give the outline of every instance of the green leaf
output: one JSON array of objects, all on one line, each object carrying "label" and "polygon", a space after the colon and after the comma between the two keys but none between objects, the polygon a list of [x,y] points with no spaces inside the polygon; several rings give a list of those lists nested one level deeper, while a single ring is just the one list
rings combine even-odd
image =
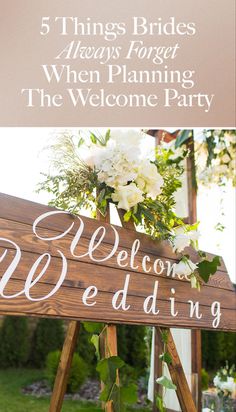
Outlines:
[{"label": "green leaf", "polygon": [[117,356],[111,356],[113,357],[105,358],[103,359],[98,362],[96,369],[99,372],[101,380],[106,384],[107,383],[114,383],[116,379],[116,371],[123,366],[124,366],[124,363],[122,359],[121,359]]},{"label": "green leaf", "polygon": [[84,329],[88,332],[93,334],[96,333],[100,334],[100,333],[102,330],[104,326],[104,324],[103,323],[87,322],[83,322]]},{"label": "green leaf", "polygon": [[166,364],[170,364],[172,363],[172,359],[171,355],[167,352],[164,353],[159,356],[159,357],[162,361],[168,363]]},{"label": "green leaf", "polygon": [[105,136],[105,143],[107,143],[110,138],[110,131],[111,133],[110,129],[108,129]]},{"label": "green leaf", "polygon": [[153,216],[148,209],[142,208],[142,212],[145,217],[151,221],[155,221],[155,220],[154,216]]},{"label": "green leaf", "polygon": [[113,408],[114,412],[125,412],[126,410],[124,403],[122,403],[121,394],[121,388],[116,384],[114,384],[112,388],[112,390],[110,398],[113,402]]},{"label": "green leaf", "polygon": [[99,194],[97,200],[98,203],[101,203],[102,202],[106,192],[105,189],[102,189]]},{"label": "green leaf", "polygon": [[190,134],[190,130],[183,130],[178,136],[176,139],[175,143],[175,147],[176,149],[185,143],[188,139]]},{"label": "green leaf", "polygon": [[160,378],[156,379],[156,382],[160,385],[161,385],[167,389],[177,390],[176,385],[173,384],[172,381],[165,376],[161,376]]},{"label": "green leaf", "polygon": [[126,223],[127,222],[129,221],[132,215],[132,211],[130,210],[129,210],[124,214],[123,219]]},{"label": "green leaf", "polygon": [[91,337],[91,343],[94,345],[96,352],[97,359],[100,359],[99,341],[99,335],[95,334]]},{"label": "green leaf", "polygon": [[97,142],[97,138],[91,131],[90,134],[90,139],[92,143],[96,144]]},{"label": "green leaf", "polygon": [[206,260],[206,259],[198,263],[198,272],[201,278],[207,283],[211,275],[213,275],[217,270],[218,266],[220,266],[220,260],[219,256],[215,256],[212,261]]},{"label": "green leaf", "polygon": [[78,142],[78,148],[80,148],[84,143],[84,139],[81,137]]},{"label": "green leaf", "polygon": [[168,342],[168,337],[169,333],[168,330],[162,330],[161,333],[161,338],[163,343],[167,344]]},{"label": "green leaf", "polygon": [[156,405],[159,411],[160,412],[166,412],[166,409],[164,405],[164,402],[161,396],[157,395],[156,400]]},{"label": "green leaf", "polygon": [[121,401],[128,404],[132,404],[136,403],[138,398],[137,391],[137,385],[133,384],[128,385],[130,386],[122,387],[120,389],[121,397]]}]

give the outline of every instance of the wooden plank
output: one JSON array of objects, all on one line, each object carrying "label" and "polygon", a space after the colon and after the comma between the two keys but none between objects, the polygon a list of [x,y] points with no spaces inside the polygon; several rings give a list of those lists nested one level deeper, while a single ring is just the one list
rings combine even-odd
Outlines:
[{"label": "wooden plank", "polygon": [[[80,288],[85,289],[95,282],[98,289],[105,292],[115,293],[117,289],[123,287],[127,272],[120,268],[116,270],[113,267],[114,276],[111,277],[111,267],[103,267],[88,263],[72,260],[68,260],[68,268],[67,275],[62,285],[72,288]],[[170,295],[170,280],[163,276],[158,277],[155,275],[130,272],[130,281],[128,295],[144,297],[148,296],[153,291],[154,282],[158,279],[161,294],[160,298],[169,301]],[[236,307],[235,293],[227,290],[227,300],[221,289],[213,288],[206,285],[202,289],[200,294],[198,290],[191,290],[191,298],[206,306],[210,306],[209,294],[211,297],[212,301],[219,301],[222,308],[232,309]],[[28,274],[32,265],[32,261],[36,261],[41,256],[37,254],[33,255],[29,251],[22,253],[22,260],[12,275],[11,279],[26,280]],[[54,286],[58,280],[62,265],[61,258],[53,257],[45,275],[37,282]],[[186,303],[186,297],[189,293],[190,286],[189,282],[183,282],[180,280],[171,279],[171,288],[175,288],[175,298],[176,302]],[[15,254],[14,250],[9,250],[7,256],[0,265],[0,275],[6,271]],[[4,253],[4,249],[0,247],[0,255]],[[142,288],[139,287],[141,282]]]},{"label": "wooden plank", "polygon": [[[168,366],[172,381],[177,387],[176,393],[181,407],[182,412],[198,412],[194,404],[191,392],[188,385],[183,369],[180,359],[178,355],[174,341],[171,333],[168,329],[168,335],[167,352],[171,355],[172,361]],[[157,332],[161,338],[161,329],[157,327]]]},{"label": "wooden plank", "polygon": [[156,379],[162,376],[163,374],[163,367],[162,362],[159,358],[162,352],[162,343],[160,338],[160,334],[157,333],[156,329],[155,327],[154,338],[154,395],[153,412],[157,412],[156,400],[157,396],[157,395],[162,397],[163,395],[163,390],[161,386],[156,383]]},{"label": "wooden plank", "polygon": [[58,368],[55,382],[51,399],[50,404],[49,412],[60,412],[62,407],[63,401],[67,386],[69,374],[76,345],[80,326],[79,322],[75,321],[71,321],[68,326],[68,328],[64,344],[61,355],[60,362]]},{"label": "wooden plank", "polygon": [[[13,305],[10,299],[1,299],[1,313],[7,313],[5,312],[37,316],[42,315],[59,318],[116,323],[152,325],[158,325],[172,327],[180,327],[192,328],[211,329],[214,318],[211,314],[210,308],[206,306],[200,306],[201,320],[190,316],[190,304],[178,303],[179,317],[174,317],[170,316],[170,307],[165,300],[158,300],[157,304],[158,314],[146,313],[143,310],[144,299],[141,297],[128,296],[127,303],[131,307],[127,310],[120,309],[116,310],[112,307],[111,302],[114,295],[111,293],[99,292],[91,302],[96,302],[94,306],[85,306],[82,300],[84,290],[77,288],[73,289],[63,286],[56,292],[56,294],[43,301],[29,301],[22,293],[14,299],[15,304]],[[235,311],[228,309],[220,309],[222,313],[218,330],[235,331],[236,327]],[[48,294],[51,290],[51,286],[43,284],[38,284],[37,289],[33,290],[31,294],[33,299],[37,299]],[[22,292],[24,285],[24,281],[12,280],[5,293],[9,295]]]},{"label": "wooden plank", "polygon": [[[112,324],[108,324],[103,330],[100,336],[100,340],[99,342],[101,357],[103,357],[108,358],[112,356],[117,356],[118,352],[117,347],[117,333],[116,326]],[[105,404],[103,404],[103,408],[104,408],[106,412],[113,412],[114,410],[112,403],[112,401],[109,401]],[[119,374],[117,373],[116,383],[119,384]],[[103,390],[103,386],[104,388],[103,382],[101,386]]]},{"label": "wooden plank", "polygon": [[[73,237],[67,235],[63,240],[59,239],[52,242],[38,239],[34,235],[30,226],[25,224],[7,221],[0,219],[0,233],[2,237],[12,240],[19,245],[22,251],[26,251],[45,254],[45,251],[49,251],[51,256],[58,256],[58,250],[61,250],[68,259],[78,261],[78,259],[72,256],[70,251],[70,247]],[[161,265],[164,265],[165,269],[158,276],[167,277],[167,261],[171,265],[178,261],[177,257],[173,258],[163,258],[157,254],[148,254],[150,260],[147,264],[148,273],[144,272],[143,265],[143,261],[147,255],[141,248],[136,252],[134,258],[135,270],[131,264],[131,249],[126,248],[127,254],[127,260],[121,264],[126,264],[126,270],[145,274],[146,276],[151,275],[157,276],[154,269],[155,260],[159,259],[156,270],[160,273],[162,268]],[[219,270],[211,279],[207,285],[235,291],[232,284],[227,274]],[[91,258],[86,254],[88,250],[88,242],[86,239],[82,238],[79,243],[79,248],[76,249],[75,253],[80,255],[84,254],[87,255],[79,259],[79,261],[90,262],[91,264]],[[99,266],[107,266],[113,268],[120,268],[117,261],[118,257],[118,254],[122,252],[122,247],[118,247],[116,253],[110,258],[108,260],[99,262]],[[111,252],[111,246],[104,243],[105,244],[100,245],[95,254],[96,259],[100,260],[104,259]],[[0,240],[0,247],[5,247],[10,250],[15,250],[12,244]],[[54,235],[54,232],[50,232],[44,229],[43,236],[47,237]],[[92,262],[93,264],[97,264],[96,262]]]},{"label": "wooden plank", "polygon": [[[32,226],[33,221],[42,214],[50,211],[54,211],[58,210],[47,206],[6,195],[0,193],[0,218],[7,220],[24,223]],[[161,257],[166,257],[176,260],[176,255],[172,250],[168,242],[164,241],[160,242],[154,241],[147,235],[130,230],[115,226],[119,236],[119,243],[121,247],[131,248],[133,242],[137,239],[139,239],[142,245],[142,252],[157,254]],[[65,214],[62,210],[60,215],[57,214],[49,219],[43,220],[38,226],[39,228],[56,231],[58,234],[65,230],[74,222],[74,226],[70,231],[70,235],[75,235],[79,225],[78,219],[69,214]],[[89,239],[91,238],[91,233],[102,224],[96,220],[82,216],[85,226],[82,238]],[[106,238],[104,239],[104,243],[113,244],[114,240],[114,233],[110,224],[103,222],[102,225],[106,230]],[[190,248],[186,248],[186,251],[194,261],[197,255],[195,251]],[[223,261],[220,270],[227,272],[227,271]],[[208,254],[209,258],[210,257],[215,255]],[[45,232],[41,231],[39,232],[42,234]],[[1,222],[0,224],[0,231],[1,229]]]}]

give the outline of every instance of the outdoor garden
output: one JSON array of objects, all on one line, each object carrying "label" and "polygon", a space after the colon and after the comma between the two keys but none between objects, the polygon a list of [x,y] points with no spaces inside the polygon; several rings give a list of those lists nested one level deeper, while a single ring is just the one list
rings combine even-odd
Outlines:
[{"label": "outdoor garden", "polygon": [[[0,411],[5,412],[15,412],[48,411],[50,397],[59,361],[59,354],[63,345],[66,323],[60,320],[40,319],[6,316],[2,321],[1,326],[0,363],[1,367],[0,374]],[[99,400],[100,386],[99,374],[96,370],[97,361],[94,347],[91,342],[92,334],[90,326],[87,322],[80,332],[77,348],[72,365],[67,391],[66,399],[62,410],[67,412],[78,411],[101,411],[101,404]],[[130,410],[147,411],[153,409],[147,398],[147,389],[150,359],[150,342],[151,336],[147,328],[132,326],[118,326],[118,352],[126,364],[120,371],[120,376],[125,385],[131,383],[138,385],[138,396],[136,405],[130,406]],[[209,390],[213,392],[217,389],[215,378],[217,372],[224,368],[227,360],[229,365],[236,364],[236,334],[231,333],[202,331],[203,364],[202,375],[202,391]],[[228,391],[232,393],[232,385],[228,384]],[[235,378],[235,371],[231,370],[230,375]]]}]

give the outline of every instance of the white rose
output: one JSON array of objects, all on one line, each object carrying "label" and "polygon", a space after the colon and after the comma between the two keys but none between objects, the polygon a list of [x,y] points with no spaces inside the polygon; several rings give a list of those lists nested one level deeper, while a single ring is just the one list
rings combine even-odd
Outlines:
[{"label": "white rose", "polygon": [[218,375],[216,375],[213,380],[214,386],[220,388],[221,386],[221,382]]},{"label": "white rose", "polygon": [[234,379],[232,377],[228,377],[227,380],[228,381],[224,381],[221,383],[221,387],[223,391],[227,391],[231,393],[234,391],[235,386]]},{"label": "white rose", "polygon": [[118,202],[118,208],[125,209],[123,210],[128,210],[132,207],[141,202],[145,199],[142,195],[142,191],[133,183],[130,184],[125,186],[118,186],[114,193],[112,195],[112,199],[114,202]]},{"label": "white rose", "polygon": [[180,233],[175,236],[173,240],[173,251],[176,252],[181,252],[187,247],[190,245],[190,240],[187,234],[183,233]]},{"label": "white rose", "polygon": [[133,146],[133,148],[137,147],[140,143],[141,139],[143,138],[143,134],[140,130],[136,129],[112,129],[110,134],[111,138],[111,139],[115,140],[118,144],[118,145],[122,143]]},{"label": "white rose", "polygon": [[163,178],[162,177],[158,172],[156,166],[149,161],[145,161],[143,162],[142,162],[138,169],[138,175],[136,179],[135,180],[137,184],[137,185],[140,189],[141,190],[154,200],[155,200],[157,196],[161,193],[161,188],[164,182]]},{"label": "white rose", "polygon": [[178,275],[182,275],[186,277],[186,278],[192,274],[197,268],[197,264],[196,266],[191,260],[187,259],[185,260],[181,260],[177,265],[176,263],[175,269],[175,273]]}]

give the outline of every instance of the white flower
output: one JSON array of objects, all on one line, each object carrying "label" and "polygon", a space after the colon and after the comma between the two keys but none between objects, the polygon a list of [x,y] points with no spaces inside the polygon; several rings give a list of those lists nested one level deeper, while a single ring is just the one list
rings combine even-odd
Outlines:
[{"label": "white flower", "polygon": [[175,160],[180,157],[183,157],[184,150],[186,149],[185,145],[181,146],[182,147],[175,148],[175,140],[171,140],[171,141],[167,143],[163,141],[161,143],[162,147],[167,150],[173,152],[169,157],[170,158],[168,159]]},{"label": "white flower", "polygon": [[197,230],[192,230],[187,233],[190,240],[194,242],[198,241],[198,240],[200,236],[200,232]]},{"label": "white flower", "polygon": [[110,139],[111,139],[115,141],[120,145],[120,144],[124,144],[130,146],[134,148],[138,146],[136,145],[139,145],[141,140],[144,136],[144,135],[140,130],[136,129],[112,129],[110,133]]},{"label": "white flower", "polygon": [[112,199],[114,202],[118,202],[118,208],[124,209],[125,210],[129,210],[130,208],[143,201],[144,199],[142,195],[142,191],[133,183],[130,184],[125,186],[118,186],[115,191],[116,192],[112,194]]},{"label": "white flower", "polygon": [[[229,376],[228,375],[227,380],[224,381],[220,379],[220,376],[216,375],[214,379],[213,380],[214,386],[220,390],[224,392],[226,392],[233,393],[235,389],[235,385],[234,378]],[[227,372],[226,373],[227,375]]]},{"label": "white flower", "polygon": [[155,200],[157,196],[161,193],[161,188],[164,182],[162,176],[158,173],[157,168],[154,164],[150,163],[150,161],[143,161],[139,167],[138,169],[138,173],[137,177],[135,181],[140,189],[141,190],[154,200]]},{"label": "white flower", "polygon": [[185,233],[180,233],[175,236],[173,240],[173,251],[178,253],[183,251],[184,249],[190,245],[190,240],[187,234]]},{"label": "white flower", "polygon": [[181,276],[181,275],[187,278],[197,269],[197,265],[193,263],[190,259],[185,259],[187,260],[182,260],[177,264],[176,264],[175,268],[175,272],[176,274]]},{"label": "white flower", "polygon": [[221,384],[221,388],[224,392],[225,391],[232,393],[234,392],[235,385],[233,377],[227,377],[227,381],[223,381]]},{"label": "white flower", "polygon": [[223,155],[221,159],[223,162],[224,163],[229,163],[231,159],[229,155],[227,153]]},{"label": "white flower", "polygon": [[90,167],[93,167],[98,174],[98,180],[102,183],[104,183],[111,187],[116,188],[116,187],[126,185],[137,177],[137,172],[139,161],[140,150],[139,149],[138,144],[134,147],[124,143],[119,143],[110,139],[106,146],[102,146],[93,144],[90,148],[89,153],[85,161]]},{"label": "white flower", "polygon": [[216,375],[213,380],[214,386],[220,388],[221,386],[221,381],[218,375]]}]

